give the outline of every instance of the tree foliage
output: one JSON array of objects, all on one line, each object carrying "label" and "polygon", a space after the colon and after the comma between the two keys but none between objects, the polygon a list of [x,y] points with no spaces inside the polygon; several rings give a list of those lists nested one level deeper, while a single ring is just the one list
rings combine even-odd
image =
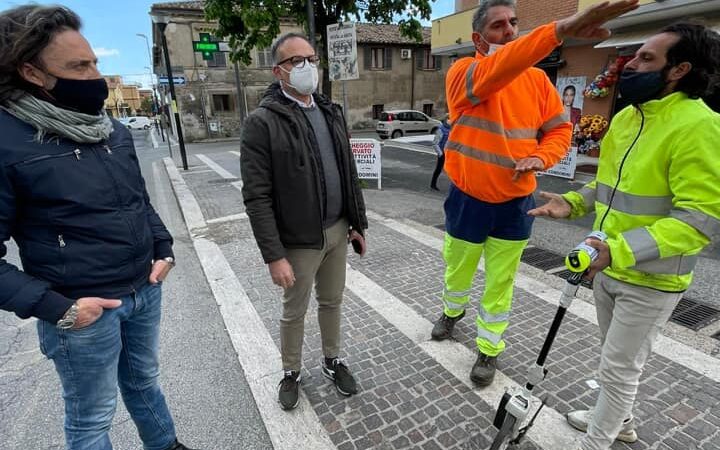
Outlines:
[{"label": "tree foliage", "polygon": [[[251,53],[253,48],[268,48],[280,33],[281,20],[290,20],[307,28],[308,23],[306,2],[299,0],[205,0],[205,12],[207,19],[218,21],[217,37],[228,38],[232,49],[231,58],[249,66],[252,60]],[[431,4],[434,0],[313,0],[318,52],[324,60],[327,56],[325,48],[327,26],[342,21],[362,21],[374,23],[397,23],[402,35],[422,42],[422,26],[420,20],[430,20]],[[330,83],[326,69],[323,79],[323,91],[330,95]]]}]

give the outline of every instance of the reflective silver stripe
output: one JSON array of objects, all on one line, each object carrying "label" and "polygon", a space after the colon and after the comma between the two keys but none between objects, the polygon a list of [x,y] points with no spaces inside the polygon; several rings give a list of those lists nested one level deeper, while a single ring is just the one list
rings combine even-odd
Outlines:
[{"label": "reflective silver stripe", "polygon": [[466,73],[466,96],[469,101],[474,105],[480,104],[480,100],[474,95],[473,90],[473,74],[474,70],[477,65],[477,62],[473,62],[469,67]]},{"label": "reflective silver stripe", "polygon": [[443,291],[443,296],[459,298],[467,296],[471,294],[471,289],[470,289],[463,291],[451,291],[446,288]]},{"label": "reflective silver stripe", "polygon": [[535,139],[539,130],[527,128],[506,129],[499,123],[481,118],[464,115],[453,124],[467,126],[487,132],[504,136],[509,139]]},{"label": "reflective silver stripe", "polygon": [[636,263],[640,263],[646,261],[656,260],[660,258],[660,253],[656,241],[645,227],[642,227],[633,229],[622,234],[622,235],[632,250]]},{"label": "reflective silver stripe", "polygon": [[577,191],[581,195],[582,195],[585,207],[587,210],[592,211],[594,208],[596,197],[596,189],[591,188],[587,187],[583,187]]},{"label": "reflective silver stripe", "polygon": [[443,299],[443,301],[447,308],[451,310],[465,310],[467,305],[467,303],[463,304],[456,303],[448,300],[447,299]]},{"label": "reflective silver stripe", "polygon": [[469,157],[492,164],[511,169],[515,169],[515,161],[508,157],[496,154],[452,141],[448,141],[445,148],[457,151]]},{"label": "reflective silver stripe", "polygon": [[689,256],[676,256],[648,261],[638,264],[631,269],[652,274],[663,274],[686,275],[691,273],[696,265],[698,260],[698,255],[693,255]]},{"label": "reflective silver stripe", "polygon": [[560,125],[568,122],[568,119],[563,112],[562,114],[556,116],[545,122],[541,127],[541,132],[546,133]]},{"label": "reflective silver stripe", "polygon": [[481,328],[478,328],[477,338],[484,339],[497,346],[502,340],[502,335],[500,335],[493,333]]},{"label": "reflective silver stripe", "polygon": [[720,234],[720,220],[714,217],[696,210],[691,210],[685,209],[675,208],[670,211],[670,216],[688,224],[704,234],[711,240],[715,240]]},{"label": "reflective silver stripe", "polygon": [[[611,207],[616,210],[629,214],[637,215],[664,216],[668,215],[672,207],[672,196],[647,196],[631,194],[616,190]],[[601,183],[597,183],[597,201],[605,205],[609,205],[613,188],[607,185]]]},{"label": "reflective silver stripe", "polygon": [[491,314],[485,310],[481,304],[478,309],[478,313],[481,319],[485,323],[497,323],[508,322],[510,317],[510,311],[505,312],[496,314]]}]

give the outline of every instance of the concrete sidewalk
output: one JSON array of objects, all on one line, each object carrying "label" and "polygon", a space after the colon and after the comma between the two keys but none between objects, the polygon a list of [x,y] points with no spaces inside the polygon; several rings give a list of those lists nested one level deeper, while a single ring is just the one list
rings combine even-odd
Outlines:
[{"label": "concrete sidewalk", "polygon": [[[360,448],[487,449],[496,431],[490,423],[504,388],[524,382],[525,368],[534,360],[555,311],[559,290],[526,265],[517,280],[513,314],[507,334],[508,349],[500,359],[500,372],[493,386],[480,390],[471,385],[467,377],[475,356],[473,319],[461,320],[456,330],[457,341],[439,343],[428,340],[432,322],[440,315],[443,266],[441,255],[442,231],[407,221],[398,221],[371,212],[368,234],[369,251],[365,258],[348,257],[348,277],[343,316],[343,352],[360,383],[361,393],[348,399],[340,397],[320,372],[321,349],[314,302],[307,313],[304,361],[303,401],[297,411],[283,412],[276,403],[276,386],[281,377],[278,347],[281,290],[272,284],[254,241],[242,204],[236,153],[191,156],[191,170],[180,174],[169,159],[166,163],[188,230],[274,448]],[[648,364],[636,405],[640,441],[630,446],[618,443],[612,448],[655,449],[720,449],[720,361],[698,349],[663,336]],[[576,301],[562,328],[549,359],[550,374],[536,392],[549,394],[549,404],[521,448],[555,450],[568,449],[579,435],[565,424],[563,415],[572,409],[591,407],[598,392],[590,386],[598,363],[598,332],[592,304]],[[482,289],[483,273],[478,272],[472,298],[475,303]]]}]

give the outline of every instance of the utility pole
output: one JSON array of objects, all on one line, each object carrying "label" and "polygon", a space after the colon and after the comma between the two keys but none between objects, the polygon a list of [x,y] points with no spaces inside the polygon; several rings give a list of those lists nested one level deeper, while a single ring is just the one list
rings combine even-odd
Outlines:
[{"label": "utility pole", "polygon": [[177,129],[177,135],[180,151],[183,169],[187,171],[188,169],[188,165],[186,152],[180,118],[179,114],[172,70],[167,44],[167,40],[165,35],[165,31],[167,27],[167,17],[163,16],[152,16],[154,21],[158,26],[160,34],[167,74],[171,97],[171,108],[173,112]]},{"label": "utility pole", "polygon": [[308,35],[310,43],[314,50],[316,46],[315,31],[315,26],[314,7],[313,0],[307,0],[306,4],[307,8],[308,31]]}]

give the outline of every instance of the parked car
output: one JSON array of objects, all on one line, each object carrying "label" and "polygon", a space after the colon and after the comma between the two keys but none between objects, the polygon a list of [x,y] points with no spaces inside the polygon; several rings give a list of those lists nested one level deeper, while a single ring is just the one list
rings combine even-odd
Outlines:
[{"label": "parked car", "polygon": [[377,134],[383,139],[390,137],[394,139],[402,136],[415,135],[434,134],[441,124],[438,120],[431,118],[419,111],[411,110],[394,110],[390,111],[382,112],[376,127]]},{"label": "parked car", "polygon": [[128,129],[143,129],[147,130],[153,125],[153,121],[150,118],[142,116],[134,116],[130,117],[127,117],[124,123]]}]

